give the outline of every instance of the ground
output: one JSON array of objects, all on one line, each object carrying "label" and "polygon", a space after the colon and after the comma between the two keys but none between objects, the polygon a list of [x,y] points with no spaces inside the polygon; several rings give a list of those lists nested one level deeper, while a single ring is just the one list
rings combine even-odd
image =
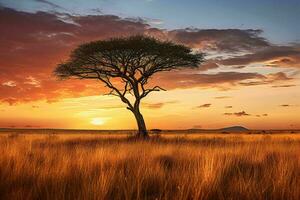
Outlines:
[{"label": "ground", "polygon": [[0,199],[160,199],[284,199],[300,199],[300,134],[296,132],[264,132],[260,131],[244,133],[199,133],[165,132],[146,141],[141,141],[131,138],[129,134],[122,132],[113,132],[37,130],[5,130],[0,133]]}]

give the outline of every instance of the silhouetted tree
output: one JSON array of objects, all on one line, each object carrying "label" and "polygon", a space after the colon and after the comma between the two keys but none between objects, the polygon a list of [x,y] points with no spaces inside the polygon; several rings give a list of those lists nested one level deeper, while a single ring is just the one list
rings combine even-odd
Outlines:
[{"label": "silhouetted tree", "polygon": [[[109,94],[117,96],[127,105],[127,109],[133,113],[136,119],[138,127],[138,131],[137,136],[142,137],[147,137],[148,135],[144,119],[140,111],[140,106],[141,100],[153,91],[165,90],[158,85],[150,88],[146,88],[149,78],[158,72],[168,71],[179,68],[190,67],[197,67],[203,60],[203,54],[199,53],[195,53],[188,47],[170,42],[160,41],[156,39],[144,36],[132,36],[125,38],[117,38],[101,41],[95,41],[81,45],[72,51],[69,60],[58,65],[54,72],[55,75],[63,79],[72,77],[76,77],[82,79],[96,79],[101,81],[111,90]],[[128,97],[128,93],[134,97],[134,101],[132,103]]]}]

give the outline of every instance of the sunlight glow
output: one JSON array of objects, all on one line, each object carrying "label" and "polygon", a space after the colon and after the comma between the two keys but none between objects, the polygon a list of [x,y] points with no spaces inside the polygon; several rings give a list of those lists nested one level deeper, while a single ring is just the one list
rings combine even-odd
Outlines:
[{"label": "sunlight glow", "polygon": [[90,123],[97,126],[103,125],[105,123],[104,119],[100,118],[95,118],[91,119]]}]

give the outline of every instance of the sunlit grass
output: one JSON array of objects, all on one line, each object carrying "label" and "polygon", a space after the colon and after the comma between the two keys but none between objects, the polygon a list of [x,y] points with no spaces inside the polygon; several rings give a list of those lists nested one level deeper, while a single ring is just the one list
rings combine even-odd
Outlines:
[{"label": "sunlit grass", "polygon": [[0,199],[252,199],[300,199],[300,135],[295,134],[257,135],[237,134],[233,135],[211,134],[177,135],[171,134],[158,137],[149,141],[136,141],[123,134],[89,134],[85,135],[71,134],[17,134],[9,133],[0,135]]}]

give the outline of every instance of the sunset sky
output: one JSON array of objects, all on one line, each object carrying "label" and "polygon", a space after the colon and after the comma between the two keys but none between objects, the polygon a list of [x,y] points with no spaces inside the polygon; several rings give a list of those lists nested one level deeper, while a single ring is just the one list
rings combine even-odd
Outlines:
[{"label": "sunset sky", "polygon": [[152,78],[151,82],[159,85],[168,90],[151,94],[142,105],[142,111],[148,128],[177,129],[200,128],[219,128],[228,126],[239,125],[252,129],[300,129],[300,0],[255,0],[251,1],[229,0],[224,1],[210,0],[92,0],[86,1],[76,0],[72,1],[54,0],[0,0],[0,127],[29,128],[111,129],[136,129],[136,123],[134,118],[117,97],[104,95],[108,92],[99,81],[75,80],[59,81],[51,74],[57,64],[68,58],[69,52],[79,44],[94,40],[101,40],[115,37],[142,34],[186,45],[196,50],[206,53],[206,61],[196,70],[184,70],[161,73]]}]

